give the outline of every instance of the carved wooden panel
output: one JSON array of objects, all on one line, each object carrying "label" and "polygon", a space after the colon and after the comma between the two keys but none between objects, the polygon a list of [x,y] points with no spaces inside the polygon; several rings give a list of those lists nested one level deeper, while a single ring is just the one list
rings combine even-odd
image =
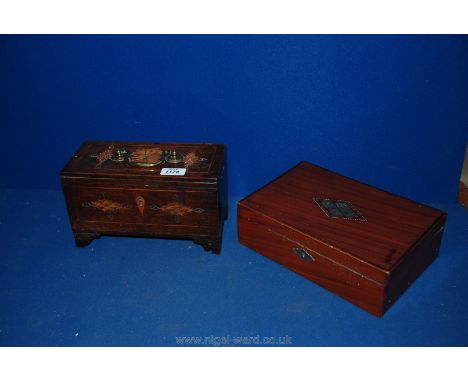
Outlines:
[{"label": "carved wooden panel", "polygon": [[[80,188],[77,192],[77,196],[81,202],[77,212],[78,218],[96,221],[121,220],[139,221],[143,220],[148,223],[177,224],[209,224],[215,220],[216,200],[216,194],[211,192],[176,192],[129,190],[122,192],[111,189],[100,190],[102,189]],[[182,217],[187,217],[185,222]]]}]

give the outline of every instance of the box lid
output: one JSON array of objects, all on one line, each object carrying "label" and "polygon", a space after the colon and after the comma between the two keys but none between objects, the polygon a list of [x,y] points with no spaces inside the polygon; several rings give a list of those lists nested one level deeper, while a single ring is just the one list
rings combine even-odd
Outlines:
[{"label": "box lid", "polygon": [[336,261],[346,264],[347,268],[358,269],[362,274],[364,265],[379,273],[381,277],[371,277],[381,281],[400,263],[410,248],[441,219],[445,217],[444,212],[368,185],[306,162],[302,162],[295,167],[244,199],[238,203],[269,217],[275,222],[291,228],[294,235],[300,233],[336,249]]},{"label": "box lid", "polygon": [[[221,144],[158,143],[136,142],[86,141],[66,165],[61,173],[61,177],[124,178],[131,178],[158,181],[164,180],[216,182],[222,167],[225,154],[225,145]],[[185,175],[171,175],[171,171],[166,171],[166,175],[160,175],[163,168],[175,169],[180,168],[185,169]]]}]

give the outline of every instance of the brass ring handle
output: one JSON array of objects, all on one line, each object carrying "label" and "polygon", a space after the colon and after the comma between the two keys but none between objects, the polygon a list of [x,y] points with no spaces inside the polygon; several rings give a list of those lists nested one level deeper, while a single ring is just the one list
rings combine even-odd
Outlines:
[{"label": "brass ring handle", "polygon": [[296,247],[292,248],[292,250],[295,254],[299,256],[302,260],[307,261],[315,261],[315,258],[311,255],[308,252],[308,251],[303,248],[299,247]]}]

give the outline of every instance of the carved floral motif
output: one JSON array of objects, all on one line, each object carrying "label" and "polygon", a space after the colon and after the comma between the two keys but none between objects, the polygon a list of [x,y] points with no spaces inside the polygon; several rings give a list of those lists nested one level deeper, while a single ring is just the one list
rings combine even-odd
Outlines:
[{"label": "carved floral motif", "polygon": [[184,163],[186,167],[190,167],[198,161],[198,157],[193,151],[184,156]]},{"label": "carved floral motif", "polygon": [[[127,165],[129,164],[142,166],[147,165],[156,165],[164,162],[164,152],[158,147],[154,147],[138,148],[126,155],[128,151],[124,149],[116,150],[114,145],[110,145],[106,149],[99,153],[90,155],[91,158],[96,158],[97,162],[96,167],[100,167],[104,163],[109,160],[116,162],[121,162]],[[203,169],[208,167],[207,158],[198,156],[195,151],[191,151],[183,156],[183,163],[187,169]]]},{"label": "carved floral motif", "polygon": [[123,208],[123,204],[106,199],[100,199],[90,203],[90,206],[103,211],[106,212],[113,212],[119,210]]},{"label": "carved floral motif", "polygon": [[[135,196],[135,204],[129,204],[120,203],[110,199],[105,191],[101,198],[91,202],[83,202],[82,207],[92,207],[105,213],[112,218],[114,213],[123,209],[131,209],[137,207],[142,216],[144,216],[146,205],[146,200],[140,195]],[[188,213],[202,213],[206,211],[201,208],[195,208],[185,205],[178,201],[174,201],[161,206],[154,204],[148,207],[154,211],[160,211],[172,215],[176,222],[180,222],[180,217]],[[178,196],[177,193],[173,199],[178,200]]]},{"label": "carved floral motif", "polygon": [[109,145],[105,150],[100,153],[98,153],[96,157],[98,162],[97,165],[98,166],[103,165],[101,164],[105,162],[108,160],[112,157],[113,149],[114,151],[114,147],[113,145]]},{"label": "carved floral motif", "polygon": [[182,204],[178,202],[171,202],[160,207],[156,205],[152,205],[149,209],[156,210],[160,210],[160,211],[168,213],[175,216],[181,216],[187,213],[191,212],[200,213],[204,212],[204,210],[200,208],[196,208],[194,209],[188,206]]},{"label": "carved floral motif", "polygon": [[108,195],[104,191],[101,198],[91,202],[83,202],[82,205],[84,207],[91,207],[106,213],[111,217],[113,213],[122,209],[129,209],[133,207],[131,205],[123,204],[109,199]]},{"label": "carved floral motif", "polygon": [[171,202],[160,207],[157,205],[151,205],[150,208],[152,210],[158,210],[169,214],[173,216],[175,223],[180,223],[181,218],[184,214],[193,212],[198,213],[202,213],[205,211],[201,208],[192,208],[188,206],[182,204],[178,202]]},{"label": "carved floral motif", "polygon": [[148,163],[156,163],[161,161],[162,151],[160,148],[141,148],[143,149],[138,149],[132,152],[129,158],[129,162]]},{"label": "carved floral motif", "polygon": [[180,216],[184,215],[184,214],[192,211],[193,210],[189,207],[176,202],[172,202],[161,207],[160,210],[167,213],[174,215],[178,215]]}]

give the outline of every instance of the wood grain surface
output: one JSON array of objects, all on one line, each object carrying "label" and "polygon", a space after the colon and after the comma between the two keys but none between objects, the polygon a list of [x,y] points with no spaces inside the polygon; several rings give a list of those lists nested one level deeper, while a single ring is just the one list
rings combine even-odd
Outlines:
[{"label": "wood grain surface", "polygon": [[[69,215],[77,246],[82,247],[102,235],[150,236],[157,237],[190,239],[216,253],[220,253],[223,225],[227,215],[227,192],[226,149],[225,145],[203,144],[111,142],[104,141],[86,141],[61,172],[61,180]],[[169,150],[175,150],[184,156],[184,161],[180,163],[163,163],[149,167],[134,166],[131,161],[157,161]],[[186,168],[186,174],[182,176],[164,176],[159,174],[162,168]],[[114,161],[117,150],[125,151],[125,161]]]},{"label": "wood grain surface", "polygon": [[[306,162],[301,163],[238,203],[238,229],[240,242],[249,247],[332,291],[377,316],[382,315],[433,260],[437,256],[446,216],[444,212],[370,186]],[[357,210],[364,219],[354,219],[330,216],[315,202],[316,198],[343,201]],[[294,253],[294,248],[302,248],[314,257],[315,261],[305,261]]]}]

